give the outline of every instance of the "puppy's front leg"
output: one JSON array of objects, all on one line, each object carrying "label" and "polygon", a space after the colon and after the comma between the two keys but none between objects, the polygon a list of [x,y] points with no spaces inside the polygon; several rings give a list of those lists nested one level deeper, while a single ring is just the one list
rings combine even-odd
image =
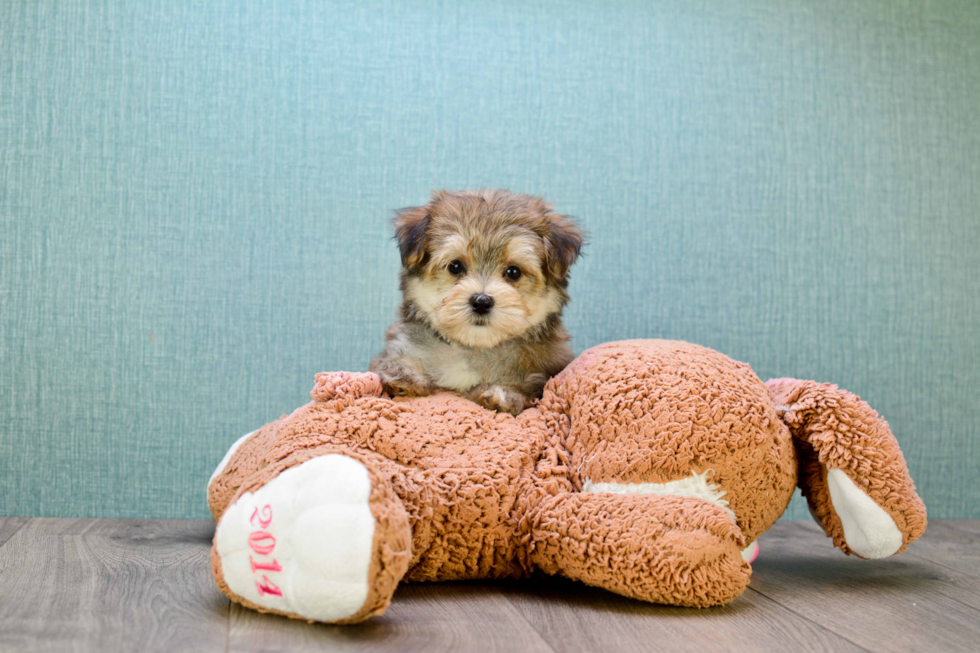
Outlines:
[{"label": "puppy's front leg", "polygon": [[532,403],[533,398],[526,396],[513,388],[492,384],[480,384],[468,391],[466,397],[488,409],[517,415]]},{"label": "puppy's front leg", "polygon": [[371,363],[370,370],[380,376],[385,392],[393,396],[424,396],[434,393],[436,388],[426,376],[414,370],[399,358],[388,355],[388,352],[383,352]]}]

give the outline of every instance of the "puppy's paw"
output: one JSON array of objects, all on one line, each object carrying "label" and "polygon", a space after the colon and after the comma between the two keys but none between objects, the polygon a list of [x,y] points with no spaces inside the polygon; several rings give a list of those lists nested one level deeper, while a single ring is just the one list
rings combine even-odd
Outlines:
[{"label": "puppy's paw", "polygon": [[385,392],[394,397],[408,397],[425,396],[433,393],[436,389],[425,377],[405,368],[390,370],[378,371]]},{"label": "puppy's paw", "polygon": [[518,415],[529,403],[528,398],[512,389],[496,385],[482,385],[470,391],[469,398],[487,409]]}]

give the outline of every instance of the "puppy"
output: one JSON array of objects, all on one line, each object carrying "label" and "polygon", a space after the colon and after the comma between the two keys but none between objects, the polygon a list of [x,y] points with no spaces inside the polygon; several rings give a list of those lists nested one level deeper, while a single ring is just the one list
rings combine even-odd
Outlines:
[{"label": "puppy", "polygon": [[403,298],[396,321],[387,331],[385,349],[372,361],[370,369],[380,375],[387,392],[397,396],[424,396],[441,388],[456,391],[489,409],[517,414],[539,397],[547,380],[565,367],[573,358],[560,317],[567,300],[568,270],[580,253],[584,233],[567,217],[555,214],[543,199],[502,190],[456,191],[435,191],[428,205],[397,211],[394,225],[403,267],[400,275]]}]

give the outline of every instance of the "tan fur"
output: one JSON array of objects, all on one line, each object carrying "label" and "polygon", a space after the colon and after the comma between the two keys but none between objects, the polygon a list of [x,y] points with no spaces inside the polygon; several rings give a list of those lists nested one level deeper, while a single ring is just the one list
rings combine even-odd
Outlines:
[{"label": "tan fur", "polygon": [[[369,367],[380,375],[389,394],[405,396],[425,396],[440,388],[461,392],[487,408],[517,414],[539,397],[545,382],[573,359],[559,315],[567,301],[568,270],[582,246],[582,234],[569,218],[553,213],[550,206],[539,198],[500,190],[436,191],[428,205],[398,211],[394,226],[403,262],[401,277],[403,299],[398,321],[388,330],[386,347]],[[475,313],[470,303],[472,297],[482,294],[492,298],[493,306],[485,316]],[[509,279],[504,274],[512,265],[521,271],[520,279]],[[461,275],[449,272],[452,262],[459,262],[465,270]]]},{"label": "tan fur", "polygon": [[[371,591],[362,609],[343,622],[362,620],[385,609],[399,580],[423,581],[525,577],[537,571],[561,575],[641,600],[685,606],[706,607],[728,603],[745,590],[752,570],[739,551],[766,531],[785,510],[798,479],[822,524],[840,548],[849,551],[822,477],[823,464],[841,469],[893,518],[906,546],[925,530],[925,513],[889,426],[864,402],[832,385],[778,379],[765,386],[748,366],[710,350],[682,342],[639,340],[605,344],[588,350],[547,383],[540,403],[515,417],[486,410],[452,392],[410,399],[383,397],[380,379],[374,374],[325,373],[318,376],[312,402],[260,430],[242,444],[209,487],[209,505],[216,520],[246,492],[254,492],[288,467],[330,451],[354,457],[368,468],[372,484],[371,508],[378,524],[368,581]],[[692,472],[708,475],[727,501],[727,507],[697,497],[581,491],[589,483],[667,483],[689,477]],[[213,570],[219,586],[233,600],[241,602],[224,581],[216,552]]]},{"label": "tan fur", "polygon": [[777,412],[807,454],[801,467],[800,488],[813,514],[837,547],[852,555],[845,539],[842,524],[831,503],[826,477],[828,467],[841,469],[867,493],[876,495],[878,505],[887,512],[904,536],[899,553],[924,532],[926,525],[926,509],[917,496],[902,453],[887,424],[869,405],[856,396],[833,385],[793,379],[772,379],[767,384],[777,405]]}]

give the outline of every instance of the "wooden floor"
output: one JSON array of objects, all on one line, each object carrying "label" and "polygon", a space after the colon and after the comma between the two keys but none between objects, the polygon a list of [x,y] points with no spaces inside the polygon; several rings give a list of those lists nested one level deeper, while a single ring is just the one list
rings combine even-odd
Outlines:
[{"label": "wooden floor", "polygon": [[385,651],[617,651],[859,651],[980,651],[980,521],[932,521],[925,536],[903,555],[873,563],[843,556],[811,523],[779,523],[763,538],[750,589],[729,607],[699,610],[649,605],[562,580],[549,579],[509,583],[455,583],[402,585],[385,616],[355,627],[313,625],[260,614],[229,603],[216,589],[210,576],[209,549],[214,526],[206,521],[35,519],[0,517],[0,651]]}]

